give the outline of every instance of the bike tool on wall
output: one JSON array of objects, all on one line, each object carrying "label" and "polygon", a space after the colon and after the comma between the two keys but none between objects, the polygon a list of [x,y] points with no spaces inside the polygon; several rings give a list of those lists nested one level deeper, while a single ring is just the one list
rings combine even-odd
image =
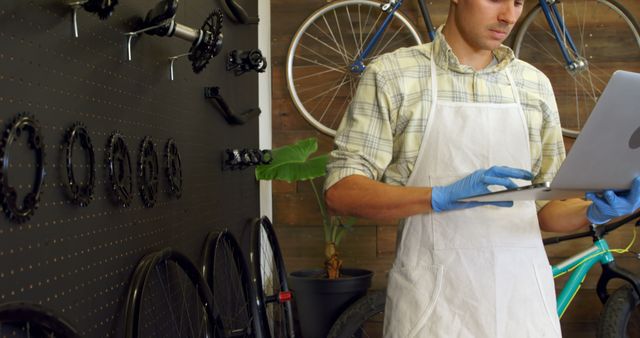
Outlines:
[{"label": "bike tool on wall", "polygon": [[124,33],[127,37],[127,52],[128,60],[131,60],[131,46],[133,38],[142,33],[164,37],[172,37],[174,36],[186,41],[192,42],[191,48],[187,53],[169,57],[170,65],[170,79],[173,80],[174,76],[173,65],[175,60],[186,55],[191,62],[194,73],[200,73],[207,65],[210,59],[217,55],[221,51],[223,41],[222,26],[223,18],[221,10],[214,10],[207,16],[200,29],[195,29],[179,23],[175,19],[178,7],[178,0],[163,0],[147,13],[140,29],[132,32]]},{"label": "bike tool on wall", "polygon": [[105,20],[111,16],[115,8],[118,3],[118,0],[82,0],[80,1],[75,1],[69,3],[73,11],[72,16],[72,20],[74,37],[78,38],[79,35],[78,30],[77,15],[78,9],[82,7],[88,12],[96,14],[101,20]]}]

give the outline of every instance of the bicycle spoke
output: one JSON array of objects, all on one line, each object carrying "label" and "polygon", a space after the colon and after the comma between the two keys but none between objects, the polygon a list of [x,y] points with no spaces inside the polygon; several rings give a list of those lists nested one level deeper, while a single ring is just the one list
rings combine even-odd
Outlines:
[{"label": "bicycle spoke", "polygon": [[[307,32],[305,32],[305,36],[306,35],[323,45],[339,54],[343,59],[343,61],[346,57],[342,52],[337,50],[330,46],[319,38]],[[308,50],[312,50],[315,54],[320,56],[326,59],[331,63],[333,63],[337,68],[341,67],[340,65],[328,59],[324,56],[321,55],[317,52],[308,47],[304,47]],[[299,46],[303,46],[301,43]]]},{"label": "bicycle spoke", "polygon": [[349,74],[345,74],[339,82],[340,83],[323,92],[305,100],[303,103],[306,103],[319,97],[323,96],[337,88],[339,89],[345,82],[344,80],[348,75]]},{"label": "bicycle spoke", "polygon": [[[322,58],[326,60],[329,63],[325,66],[329,67],[333,66],[332,70],[338,70],[336,71],[344,72],[344,67],[336,63],[315,51],[315,50],[311,49],[305,45],[302,44],[298,45],[304,49],[308,50]],[[308,59],[302,56],[299,56],[300,59],[320,65],[325,65],[315,60]]]},{"label": "bicycle spoke", "polygon": [[341,51],[340,55],[341,54],[343,58],[343,62],[346,64],[344,65],[348,64],[348,59],[346,55],[346,51],[342,50],[342,49],[329,24],[325,16],[322,17],[322,18],[332,38],[332,40],[335,44],[337,49]]},{"label": "bicycle spoke", "polygon": [[345,7],[348,19],[349,24],[351,28],[353,40],[354,40],[354,45],[356,48],[356,50],[360,48],[359,47],[356,37],[355,29],[353,25],[353,21],[351,18],[350,12],[349,11],[349,7]]},{"label": "bicycle spoke", "polygon": [[[161,282],[162,278],[161,274],[158,270],[158,266],[155,267],[156,274],[160,283],[163,293],[164,297],[165,295],[165,300],[167,303],[168,308],[174,323],[176,322],[175,319],[175,314],[171,305],[170,299],[170,295],[165,288],[164,283]],[[173,325],[176,330],[176,332],[180,337],[180,333],[177,328],[176,325]]]},{"label": "bicycle spoke", "polygon": [[[341,45],[344,50],[345,55],[348,55],[348,51],[347,51],[342,32],[342,29],[340,25],[336,10],[334,8],[333,12],[337,27],[337,31],[340,38]],[[345,64],[349,64],[350,63],[350,59],[348,58],[347,57]]]},{"label": "bicycle spoke", "polygon": [[379,21],[382,16],[383,12],[380,12],[377,17],[375,21],[372,25],[370,30],[368,32],[364,39],[365,44],[362,44],[360,50],[359,48],[356,54],[356,57],[359,57],[363,51],[367,44],[371,35],[376,28],[378,27],[377,25]]},{"label": "bicycle spoke", "polygon": [[[318,62],[314,60],[309,59],[301,56],[297,56],[301,59],[310,63],[323,67],[330,69],[337,72],[343,73],[345,72],[341,70]],[[298,67],[300,67],[299,65]]]}]

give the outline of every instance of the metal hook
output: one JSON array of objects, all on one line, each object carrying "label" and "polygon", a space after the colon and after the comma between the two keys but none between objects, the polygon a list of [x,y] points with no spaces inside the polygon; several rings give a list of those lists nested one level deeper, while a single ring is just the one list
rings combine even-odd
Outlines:
[{"label": "metal hook", "polygon": [[163,22],[163,23],[157,25],[144,28],[143,29],[131,32],[124,33],[125,36],[127,36],[127,60],[130,61],[132,60],[131,46],[133,38],[138,35],[145,32],[161,27],[166,25],[167,24]]},{"label": "metal hook", "polygon": [[81,0],[83,1],[78,1],[69,3],[69,6],[71,6],[73,10],[72,19],[74,37],[77,38],[79,37],[77,19],[77,13],[79,8],[83,5],[89,1],[87,0]]},{"label": "metal hook", "polygon": [[170,80],[173,81],[174,79],[174,64],[175,60],[181,57],[187,56],[191,54],[192,53],[183,53],[185,54],[181,54],[174,56],[168,58],[170,62]]}]

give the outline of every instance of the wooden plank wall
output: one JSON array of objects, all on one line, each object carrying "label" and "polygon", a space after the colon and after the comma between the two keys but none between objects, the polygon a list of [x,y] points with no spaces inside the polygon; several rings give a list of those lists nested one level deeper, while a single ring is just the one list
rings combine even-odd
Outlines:
[{"label": "wooden plank wall", "polygon": [[[329,152],[332,147],[332,139],[316,131],[299,115],[292,103],[286,86],[284,65],[289,44],[297,28],[308,15],[324,4],[327,0],[271,0],[272,40],[272,86],[273,142],[275,147],[314,135],[320,139],[320,152]],[[323,240],[321,222],[313,191],[308,182],[293,184],[274,182],[273,188],[274,210],[274,221],[285,258],[286,266],[289,271],[313,267],[321,267],[323,259]],[[375,271],[373,289],[380,289],[386,286],[388,272],[393,262],[397,228],[395,224],[390,224],[361,220],[344,240],[339,250],[347,267],[357,267]],[[564,337],[595,337],[595,326],[601,306],[594,291],[600,269],[596,268],[588,276],[581,291],[562,320]],[[552,264],[589,246],[590,239],[584,239],[547,247]],[[448,7],[448,0],[428,1],[436,25],[444,21]],[[628,226],[610,236],[612,248],[626,247],[632,236],[632,227]],[[632,256],[620,257],[620,264],[640,274],[640,262]],[[622,1],[636,16],[640,16],[640,6],[637,0]],[[413,1],[406,1],[404,12],[408,12],[411,17],[416,18],[417,8]],[[563,286],[566,278],[558,278],[557,287]],[[526,3],[527,8],[536,3],[532,0]],[[568,149],[572,140],[565,139]],[[640,252],[638,244],[632,248]],[[316,186],[321,187],[322,182],[318,181]]]}]

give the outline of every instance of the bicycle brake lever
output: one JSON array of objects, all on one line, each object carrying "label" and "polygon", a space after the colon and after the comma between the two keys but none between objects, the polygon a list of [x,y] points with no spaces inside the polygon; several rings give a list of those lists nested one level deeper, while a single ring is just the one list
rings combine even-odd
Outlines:
[{"label": "bicycle brake lever", "polygon": [[244,24],[259,24],[259,17],[249,17],[246,11],[237,3],[233,0],[220,0],[221,4],[224,10],[227,15],[232,21],[237,22]]},{"label": "bicycle brake lever", "polygon": [[238,114],[233,111],[221,95],[219,87],[205,87],[205,98],[212,99],[221,108],[221,112],[226,121],[231,124],[244,124],[250,119],[254,117],[259,115],[261,111],[259,107],[251,109],[242,113]]}]

